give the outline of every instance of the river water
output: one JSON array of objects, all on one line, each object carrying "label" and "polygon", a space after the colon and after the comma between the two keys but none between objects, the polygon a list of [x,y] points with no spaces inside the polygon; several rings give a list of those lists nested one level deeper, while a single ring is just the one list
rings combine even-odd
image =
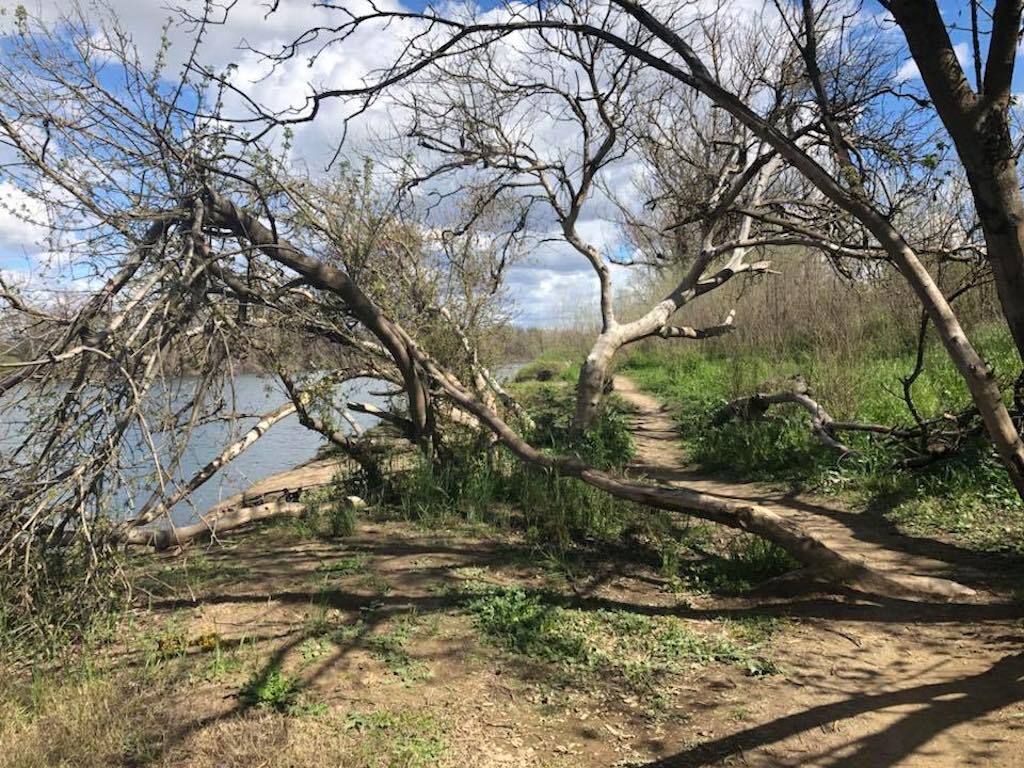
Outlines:
[{"label": "river water", "polygon": [[[312,459],[325,440],[318,434],[302,426],[295,414],[290,414],[273,426],[258,440],[192,494],[190,499],[181,502],[171,511],[174,524],[190,522],[200,513],[219,501],[243,490],[261,479]],[[220,453],[226,445],[250,429],[256,419],[238,419],[233,428],[223,423],[202,425],[193,432],[189,448],[183,458],[180,477],[188,479]],[[275,379],[255,374],[237,376],[234,381],[233,410],[240,413],[267,413],[286,402],[287,397]],[[387,402],[370,391],[386,387],[381,382],[365,379],[346,383],[340,390],[339,401],[351,400],[385,406]],[[353,419],[365,429],[379,422],[375,417],[352,412]],[[348,424],[341,422],[340,426],[345,433],[352,431]]]},{"label": "river water", "polygon": [[[259,480],[314,458],[324,440],[320,435],[300,425],[294,413],[273,425],[263,436],[171,511],[174,524],[193,522],[197,515],[219,501],[243,490]],[[198,426],[193,431],[176,476],[179,482],[185,482],[255,424],[256,418],[239,418],[233,423],[215,422]],[[236,375],[228,403],[231,412],[249,414],[267,414],[286,401],[287,397],[275,378],[257,374]],[[348,382],[338,389],[338,405],[350,400],[386,407],[386,399],[372,393],[389,386],[375,380],[363,379]],[[0,424],[0,462],[5,446],[12,445],[20,431],[29,427],[26,422]],[[373,416],[352,412],[353,419],[364,428],[373,427],[379,421]],[[498,379],[508,379],[521,365],[506,365],[495,370]],[[140,505],[154,488],[143,485],[135,497]],[[148,467],[141,467],[136,478],[151,475],[153,468],[151,460]],[[339,420],[341,429],[346,432],[352,431],[349,425]]]}]

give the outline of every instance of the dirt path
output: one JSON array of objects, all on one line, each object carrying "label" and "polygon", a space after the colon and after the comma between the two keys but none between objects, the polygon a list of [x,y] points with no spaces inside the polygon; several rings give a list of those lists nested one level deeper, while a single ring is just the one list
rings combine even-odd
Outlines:
[{"label": "dirt path", "polygon": [[637,455],[630,468],[633,473],[727,499],[753,502],[798,523],[803,531],[837,551],[860,560],[875,570],[898,575],[936,577],[960,582],[982,590],[1001,590],[1005,580],[1002,575],[987,572],[984,557],[951,544],[931,539],[909,537],[900,533],[880,515],[851,510],[834,501],[786,492],[762,484],[711,479],[688,467],[674,422],[660,401],[641,390],[628,377],[616,376],[615,392],[636,410],[633,416]]},{"label": "dirt path", "polygon": [[[944,542],[900,536],[884,519],[822,500],[792,495],[755,483],[732,483],[704,478],[687,469],[674,424],[659,402],[625,378],[616,378],[616,392],[635,407],[638,457],[632,471],[726,497],[753,501],[798,520],[806,529],[877,567],[902,573],[943,576],[984,589],[973,602],[940,606],[889,600],[867,600],[852,594],[842,601],[807,598],[776,602],[774,610],[797,621],[799,627],[785,639],[788,658],[786,681],[775,690],[753,693],[754,723],[727,731],[648,766],[742,765],[759,766],[914,766],[1024,766],[1024,663],[1021,604],[1004,593],[1012,580],[981,556]],[[774,608],[757,601],[749,606],[770,611]]]}]

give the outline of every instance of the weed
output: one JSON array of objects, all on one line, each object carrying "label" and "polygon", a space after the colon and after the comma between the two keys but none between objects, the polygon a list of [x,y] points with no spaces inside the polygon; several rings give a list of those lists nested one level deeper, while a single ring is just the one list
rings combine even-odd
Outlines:
[{"label": "weed", "polygon": [[307,637],[316,638],[330,634],[334,629],[334,624],[331,619],[329,607],[325,601],[321,600],[312,607],[310,611],[306,613],[303,622],[303,632]]},{"label": "weed", "polygon": [[429,678],[430,672],[426,665],[412,658],[405,647],[410,638],[418,630],[418,618],[414,615],[408,615],[392,622],[387,632],[367,638],[367,645],[373,655],[385,664],[389,671],[406,684],[417,682]]},{"label": "weed", "polygon": [[709,635],[694,631],[678,619],[665,616],[646,616],[622,610],[586,610],[559,606],[552,595],[515,588],[497,588],[489,585],[471,584],[467,586],[466,607],[481,633],[508,650],[561,666],[565,670],[578,674],[613,673],[634,685],[649,687],[654,676],[664,672],[680,672],[687,666],[719,662],[731,663],[758,674],[770,674],[771,663],[756,654],[762,647],[766,636],[756,642],[745,642],[742,633]]},{"label": "weed", "polygon": [[374,765],[403,766],[401,768],[421,768],[437,765],[443,757],[447,749],[442,726],[436,718],[428,713],[422,713],[406,710],[377,710],[369,713],[351,712],[345,722],[346,729],[358,732],[360,753],[374,760]]},{"label": "weed", "polygon": [[367,564],[367,557],[362,554],[356,554],[331,562],[323,562],[318,565],[316,569],[316,573],[334,576],[344,576],[362,573],[366,570]]},{"label": "weed", "polygon": [[786,573],[799,565],[788,553],[771,543],[754,536],[742,535],[729,540],[724,555],[709,555],[698,561],[684,563],[679,566],[679,573],[689,586],[705,591],[728,594],[741,593],[766,580]]},{"label": "weed", "polygon": [[298,703],[301,686],[298,680],[283,673],[278,665],[272,664],[254,673],[239,691],[238,698],[245,706],[271,710],[283,713],[291,713]]},{"label": "weed", "polygon": [[330,637],[332,641],[338,644],[345,644],[361,637],[366,633],[367,629],[365,622],[361,619],[359,619],[352,624],[343,626],[334,630]]},{"label": "weed", "polygon": [[302,666],[308,666],[326,654],[328,650],[327,644],[320,637],[309,637],[298,646],[298,651],[301,658]]},{"label": "weed", "polygon": [[299,500],[305,505],[304,514],[294,522],[295,530],[304,538],[335,539],[347,537],[353,533],[356,521],[355,508],[345,496],[346,486],[340,481],[314,490],[304,492]]},{"label": "weed", "polygon": [[239,653],[234,649],[227,649],[219,644],[213,651],[211,656],[200,673],[200,678],[207,682],[214,682],[238,673],[243,668],[243,662]]}]

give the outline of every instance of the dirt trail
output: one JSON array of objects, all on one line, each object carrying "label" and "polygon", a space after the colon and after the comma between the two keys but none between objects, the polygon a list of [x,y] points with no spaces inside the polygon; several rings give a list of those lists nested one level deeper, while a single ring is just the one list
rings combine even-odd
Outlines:
[{"label": "dirt trail", "polygon": [[632,473],[727,499],[752,502],[798,523],[803,531],[835,550],[860,560],[875,570],[896,575],[934,577],[953,580],[988,591],[1000,588],[1004,580],[1000,575],[987,573],[984,557],[946,542],[906,536],[878,514],[853,511],[834,501],[779,490],[763,484],[711,479],[688,467],[674,422],[662,403],[650,394],[643,392],[628,377],[616,376],[615,392],[636,410],[633,416],[637,455],[631,466]]}]

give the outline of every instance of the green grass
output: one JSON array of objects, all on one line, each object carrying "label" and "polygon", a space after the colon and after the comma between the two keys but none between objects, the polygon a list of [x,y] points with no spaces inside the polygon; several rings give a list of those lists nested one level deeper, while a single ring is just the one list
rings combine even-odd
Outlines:
[{"label": "green grass", "polygon": [[137,588],[155,595],[166,595],[184,592],[194,592],[200,589],[241,579],[249,573],[249,569],[224,557],[212,558],[202,551],[196,551],[187,554],[161,566],[143,573],[134,583]]},{"label": "green grass", "polygon": [[345,721],[346,729],[357,732],[360,756],[366,760],[367,765],[384,765],[405,768],[424,768],[439,764],[448,749],[444,725],[437,717],[428,712],[420,712],[409,710],[390,710],[380,709],[372,712],[350,712]]},{"label": "green grass", "polygon": [[292,524],[297,533],[304,538],[315,538],[327,540],[342,538],[351,535],[354,531],[356,520],[355,508],[346,500],[347,486],[345,482],[336,482],[329,485],[303,492],[300,500],[305,506],[305,512],[301,517],[294,520]]},{"label": "green grass", "polygon": [[767,580],[786,573],[799,565],[788,553],[772,543],[754,536],[744,535],[731,538],[720,553],[705,552],[703,557],[679,563],[675,571],[688,587],[697,591],[721,594],[740,594]]},{"label": "green grass", "polygon": [[421,628],[417,615],[410,614],[391,621],[386,632],[366,638],[366,644],[372,654],[386,666],[390,673],[397,677],[401,682],[407,685],[430,678],[430,670],[426,665],[412,658],[406,647],[408,642]]},{"label": "green grass", "polygon": [[333,576],[344,576],[358,574],[365,572],[367,567],[367,557],[362,554],[354,554],[356,555],[347,556],[332,562],[323,562],[318,565],[316,569],[316,573]]},{"label": "green grass", "polygon": [[516,383],[531,382],[546,382],[550,381],[575,382],[579,374],[580,367],[578,362],[568,360],[558,355],[542,355],[523,366],[516,372],[515,379]]},{"label": "green grass", "polygon": [[[443,526],[460,522],[483,523],[505,527],[515,525],[525,530],[531,539],[562,550],[583,539],[614,539],[638,514],[640,507],[617,500],[575,479],[562,477],[524,464],[501,449],[489,451],[471,439],[463,444],[450,445],[453,460],[440,467],[418,457],[410,471],[397,478],[392,496],[397,514],[402,518],[421,521],[430,526]],[[555,454],[576,455],[599,467],[616,470],[631,459],[634,448],[623,407],[611,397],[593,428],[579,438],[570,436],[571,390],[563,383],[534,383],[516,391],[530,409],[536,423],[527,435],[533,444]]]},{"label": "green grass", "polygon": [[[712,417],[726,401],[758,391],[778,391],[791,376],[802,375],[812,387],[814,397],[836,418],[896,426],[913,423],[902,399],[900,378],[913,370],[914,347],[888,346],[866,339],[858,354],[842,359],[797,349],[770,354],[739,353],[727,356],[705,348],[672,349],[662,346],[636,352],[623,360],[622,370],[642,387],[663,399],[676,415],[687,457],[707,471],[741,479],[765,481],[844,497],[879,510],[909,534],[945,534],[973,548],[1024,554],[1024,508],[985,437],[969,438],[957,456],[917,469],[898,468],[895,464],[908,455],[905,447],[881,435],[843,433],[843,439],[857,454],[842,458],[813,438],[805,412],[789,405],[771,411],[778,417],[749,423],[732,422],[711,427]],[[943,350],[933,343],[927,349],[925,370],[914,386],[915,404],[926,418],[966,408],[971,402],[965,386]],[[988,325],[971,334],[995,372],[1005,383],[1017,374],[1016,351],[1007,333]]]},{"label": "green grass", "polygon": [[564,672],[585,677],[615,677],[636,686],[650,689],[660,674],[682,672],[689,668],[716,662],[737,665],[752,675],[771,674],[778,670],[764,652],[775,626],[758,625],[756,632],[740,624],[734,628],[727,624],[709,632],[699,631],[671,616],[646,615],[625,610],[590,610],[560,605],[557,596],[548,593],[469,582],[465,587],[466,608],[478,630],[487,638],[510,651],[557,666]]}]

